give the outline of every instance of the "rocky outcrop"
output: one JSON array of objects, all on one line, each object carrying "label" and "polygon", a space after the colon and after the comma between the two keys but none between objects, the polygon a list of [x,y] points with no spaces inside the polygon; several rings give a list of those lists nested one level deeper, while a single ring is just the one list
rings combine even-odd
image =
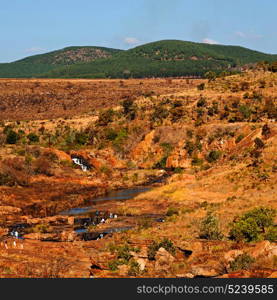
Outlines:
[{"label": "rocky outcrop", "polygon": [[85,150],[77,151],[70,151],[71,158],[72,157],[76,157],[84,159],[88,164],[91,167],[97,170],[99,170],[103,167],[107,167],[117,169],[122,169],[126,168],[126,162],[116,157],[115,152],[111,149],[104,149],[106,150],[93,151],[95,152]]},{"label": "rocky outcrop", "polygon": [[173,256],[167,251],[163,248],[160,248],[157,252],[155,256],[155,271],[158,273],[165,273],[169,271],[171,267],[173,262],[175,261],[175,257]]}]

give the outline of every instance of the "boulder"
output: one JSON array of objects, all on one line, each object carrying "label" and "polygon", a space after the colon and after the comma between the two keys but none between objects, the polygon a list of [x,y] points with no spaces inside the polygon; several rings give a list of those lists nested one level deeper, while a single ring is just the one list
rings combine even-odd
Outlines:
[{"label": "boulder", "polygon": [[147,263],[147,260],[142,258],[138,258],[134,260],[138,263],[138,264],[140,268],[141,271],[144,271]]},{"label": "boulder", "polygon": [[234,260],[234,259],[240,255],[242,255],[244,252],[241,250],[232,250],[228,251],[226,254],[225,252],[224,259],[225,259],[227,263],[229,263]]},{"label": "boulder", "polygon": [[175,260],[175,257],[174,257],[167,251],[163,248],[160,248],[157,252],[155,256],[155,268],[157,272],[159,272],[168,271]]},{"label": "boulder", "polygon": [[268,256],[271,249],[271,245],[269,241],[262,241],[258,243],[257,243],[254,248],[251,248],[251,249],[247,251],[249,255],[253,257],[253,258],[257,258],[261,256],[265,256],[264,257]]},{"label": "boulder", "polygon": [[200,264],[196,264],[191,266],[191,271],[189,272],[195,276],[193,277],[216,277],[222,274],[223,268],[222,264],[218,261],[212,260],[208,260],[207,262]]}]

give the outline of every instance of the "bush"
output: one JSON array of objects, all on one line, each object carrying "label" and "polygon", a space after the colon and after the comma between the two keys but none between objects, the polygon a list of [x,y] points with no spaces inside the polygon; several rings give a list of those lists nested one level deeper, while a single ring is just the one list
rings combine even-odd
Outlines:
[{"label": "bush", "polygon": [[28,138],[30,142],[36,143],[39,142],[39,138],[35,133],[31,133],[26,137]]},{"label": "bush", "polygon": [[167,212],[166,215],[167,216],[169,217],[175,215],[179,215],[178,209],[176,208],[170,207]]},{"label": "bush", "polygon": [[118,267],[123,264],[124,264],[122,261],[115,259],[110,261],[109,260],[108,267],[111,271],[115,271],[118,270]]},{"label": "bush", "polygon": [[202,83],[198,85],[197,88],[200,92],[201,91],[205,89],[205,83]]},{"label": "bush", "polygon": [[266,230],[273,225],[273,221],[276,214],[276,210],[262,207],[261,208],[257,208],[250,211],[239,218],[235,218],[234,222],[231,225],[231,229],[229,235],[232,240],[249,242],[261,240],[267,238]]},{"label": "bush", "polygon": [[134,277],[138,276],[141,272],[140,266],[139,265],[135,260],[131,260],[129,264],[130,265],[128,273],[129,276],[134,276]]},{"label": "bush", "polygon": [[164,156],[162,159],[155,164],[154,164],[153,168],[156,169],[164,169],[166,168],[166,164],[167,162],[168,156]]},{"label": "bush", "polygon": [[265,147],[265,145],[263,141],[259,138],[256,138],[254,141],[256,149],[261,149]]},{"label": "bush", "polygon": [[265,239],[270,241],[273,242],[277,242],[277,227],[272,226],[268,228],[265,235]]},{"label": "bush", "polygon": [[109,123],[113,121],[113,118],[115,113],[113,109],[109,109],[107,110],[106,110],[100,113],[97,123],[97,125],[102,126],[107,126],[108,124]]},{"label": "bush", "polygon": [[159,246],[160,244],[160,249],[161,247],[163,248],[167,251],[173,255],[175,255],[176,251],[176,249],[172,241],[166,238],[165,238],[160,242]]},{"label": "bush", "polygon": [[[130,251],[138,252],[138,249],[131,247],[127,244],[123,245],[119,245],[121,246],[112,245],[110,248],[111,253],[116,253],[116,259],[110,261],[108,265],[110,270],[114,271],[117,270],[119,265],[127,265],[133,257],[130,253]],[[132,268],[132,263],[131,266]]]},{"label": "bush", "polygon": [[117,133],[116,131],[116,137],[113,136],[114,140],[113,141],[113,145],[115,149],[115,150],[119,151],[123,150],[121,148],[125,141],[128,137],[128,130],[125,128],[120,129]]},{"label": "bush", "polygon": [[202,220],[200,227],[200,235],[199,233],[200,238],[204,239],[213,240],[221,240],[223,237],[222,233],[220,232],[218,219],[214,216],[212,214],[208,214],[207,217]]},{"label": "bush", "polygon": [[271,133],[271,131],[270,127],[266,124],[265,124],[262,129],[262,136],[263,136],[267,138]]},{"label": "bush", "polygon": [[200,107],[198,108],[202,107],[206,107],[207,105],[207,100],[206,102],[205,98],[200,98],[200,99],[197,103],[197,107]]},{"label": "bush", "polygon": [[199,157],[195,157],[193,158],[191,164],[192,162],[192,166],[202,166],[204,162],[203,159],[197,158]]},{"label": "bush", "polygon": [[123,110],[123,114],[130,120],[134,120],[136,116],[137,108],[137,107],[133,100],[129,99],[125,99],[122,103]]},{"label": "bush", "polygon": [[88,140],[88,135],[86,133],[82,132],[77,132],[75,136],[75,143],[79,145],[83,145],[87,144]]},{"label": "bush", "polygon": [[0,174],[0,186],[13,186],[15,185],[15,181],[14,178],[12,178],[9,174],[1,173]]},{"label": "bush", "polygon": [[167,118],[169,114],[169,111],[165,108],[161,106],[156,106],[151,116],[151,119],[153,122],[158,121],[162,121],[162,120]]},{"label": "bush", "polygon": [[184,148],[185,149],[186,149],[189,155],[190,156],[191,156],[196,148],[195,144],[194,143],[190,141],[186,141]]},{"label": "bush", "polygon": [[230,264],[230,269],[233,271],[244,270],[248,270],[255,261],[254,258],[253,258],[247,254],[244,253],[244,254],[237,256]]},{"label": "bush", "polygon": [[243,105],[239,107],[239,110],[244,120],[245,119],[249,119],[251,117],[252,111],[250,107],[246,105]]},{"label": "bush", "polygon": [[128,261],[132,258],[132,254],[131,256],[130,251],[132,250],[128,245],[124,245],[124,246],[119,247],[117,251],[117,257],[120,259],[124,259],[122,260]]},{"label": "bush", "polygon": [[241,91],[245,91],[249,89],[250,85],[249,82],[244,81],[240,83],[240,85]]},{"label": "bush", "polygon": [[15,131],[11,130],[9,131],[8,132],[6,138],[6,143],[9,144],[16,144],[18,141],[20,137],[19,136]]},{"label": "bush", "polygon": [[242,134],[238,136],[235,142],[236,144],[241,143],[239,142],[243,140],[245,136]]},{"label": "bush", "polygon": [[220,151],[215,150],[211,151],[208,155],[207,158],[206,158],[209,163],[211,163],[216,162],[219,158],[220,160],[220,158],[222,154]]},{"label": "bush", "polygon": [[148,246],[148,250],[147,255],[148,253],[148,259],[150,260],[154,260],[157,252],[160,248],[163,248],[173,255],[175,255],[176,251],[176,249],[172,242],[172,241],[168,240],[170,239],[165,238],[160,242],[154,241]]}]

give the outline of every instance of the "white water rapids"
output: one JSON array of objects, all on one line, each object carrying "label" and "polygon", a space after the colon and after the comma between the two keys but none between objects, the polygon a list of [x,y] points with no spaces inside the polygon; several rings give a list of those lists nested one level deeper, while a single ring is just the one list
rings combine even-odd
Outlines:
[{"label": "white water rapids", "polygon": [[85,162],[81,161],[83,160],[79,158],[72,158],[72,160],[73,162],[81,167],[82,171],[87,172],[89,169],[89,167],[83,163]]}]

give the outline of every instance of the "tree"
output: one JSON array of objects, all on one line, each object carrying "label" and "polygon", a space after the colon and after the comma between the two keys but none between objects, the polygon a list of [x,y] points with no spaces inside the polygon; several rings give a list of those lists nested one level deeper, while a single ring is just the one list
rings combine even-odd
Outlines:
[{"label": "tree", "polygon": [[241,217],[236,217],[231,225],[231,229],[229,233],[230,239],[238,241],[244,241],[248,242],[257,241],[266,238],[266,233],[267,229],[272,227],[274,219],[276,215],[276,210],[270,208],[260,207],[261,208],[256,208],[246,213]]}]

